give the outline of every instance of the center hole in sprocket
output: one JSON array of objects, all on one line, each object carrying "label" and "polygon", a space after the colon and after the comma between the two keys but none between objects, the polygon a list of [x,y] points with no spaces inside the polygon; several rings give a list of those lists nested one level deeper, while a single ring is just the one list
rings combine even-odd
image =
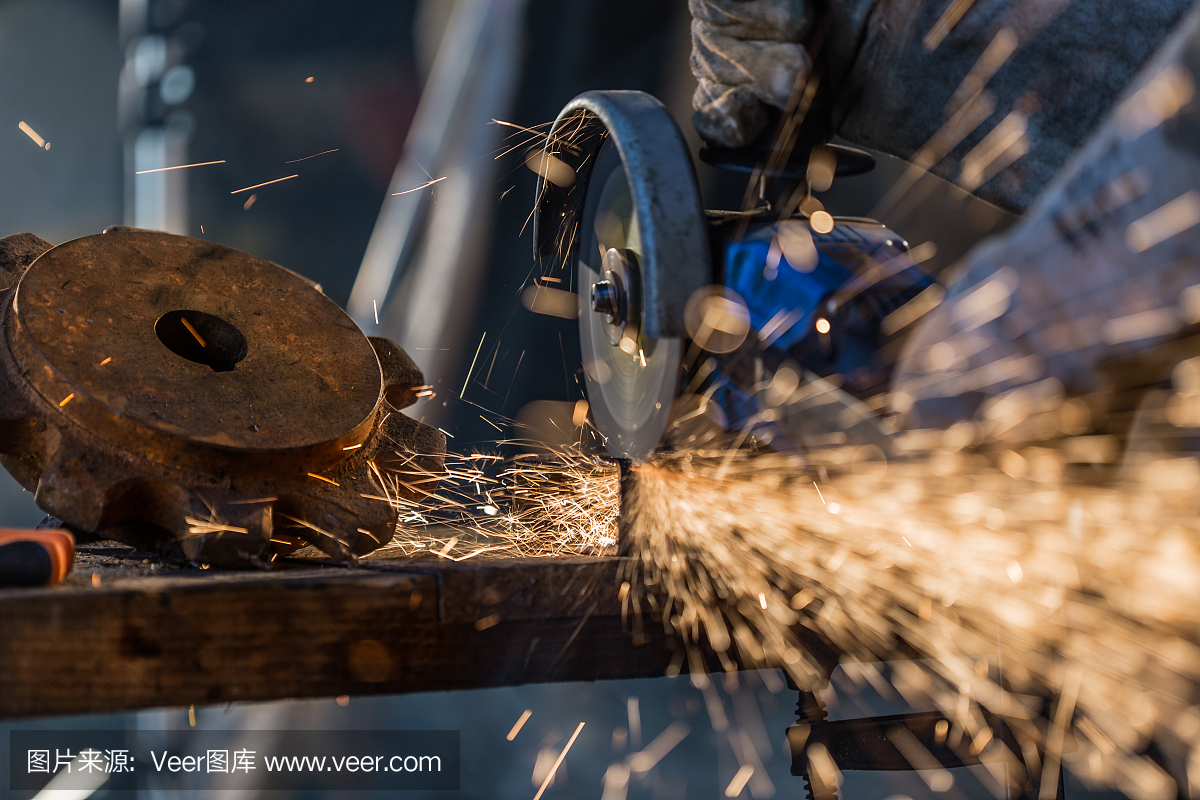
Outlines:
[{"label": "center hole in sprocket", "polygon": [[176,310],[165,314],[155,322],[155,333],[164,346],[177,355],[192,362],[205,365],[217,372],[232,371],[247,355],[248,345],[245,337],[234,325],[216,316],[195,310]]}]

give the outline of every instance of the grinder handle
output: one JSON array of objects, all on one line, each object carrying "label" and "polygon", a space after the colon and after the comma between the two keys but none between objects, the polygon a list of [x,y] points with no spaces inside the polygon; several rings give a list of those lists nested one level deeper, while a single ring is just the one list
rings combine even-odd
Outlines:
[{"label": "grinder handle", "polygon": [[61,582],[73,567],[75,542],[72,533],[61,530],[47,531],[0,529],[0,588],[54,585]]}]

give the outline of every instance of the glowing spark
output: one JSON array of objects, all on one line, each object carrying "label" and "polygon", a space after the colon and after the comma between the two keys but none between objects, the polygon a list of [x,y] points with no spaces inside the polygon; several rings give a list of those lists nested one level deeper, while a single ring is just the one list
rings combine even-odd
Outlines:
[{"label": "glowing spark", "polygon": [[561,284],[561,279],[553,277],[545,276],[541,276],[540,279],[545,282],[549,282]]},{"label": "glowing spark", "polygon": [[967,102],[979,94],[999,69],[1017,49],[1019,40],[1015,32],[1010,28],[1005,27],[1000,29],[957,88],[945,108],[946,115],[951,116]]},{"label": "glowing spark", "polygon": [[349,695],[338,695],[336,698],[336,702],[339,706],[344,707],[348,707],[350,699]]},{"label": "glowing spark", "polygon": [[305,157],[298,159],[283,162],[288,164],[292,163],[296,163],[327,154],[335,152],[338,152],[338,148],[328,150],[324,151]]},{"label": "glowing spark", "polygon": [[642,750],[632,755],[628,762],[630,768],[633,772],[644,774],[648,772],[689,734],[690,728],[682,722],[676,722],[671,725]]},{"label": "glowing spark", "polygon": [[540,800],[546,789],[553,780],[557,770],[575,741],[585,724],[581,721],[554,763],[541,785],[533,800]]},{"label": "glowing spark", "polygon": [[940,284],[934,284],[923,291],[911,300],[884,318],[881,324],[881,328],[885,335],[890,335],[904,328],[938,306],[944,298],[945,291]]},{"label": "glowing spark", "polygon": [[500,619],[498,614],[492,614],[475,621],[474,626],[477,631],[482,631],[492,627],[499,623]]},{"label": "glowing spark", "polygon": [[813,213],[810,218],[810,223],[814,231],[820,234],[826,234],[832,232],[835,226],[834,220],[832,216],[828,211],[820,210]]},{"label": "glowing spark", "polygon": [[725,791],[725,796],[730,798],[737,797],[742,792],[750,778],[754,772],[754,767],[748,764],[743,764],[735,774]]},{"label": "glowing spark", "polygon": [[828,334],[831,329],[831,324],[826,318],[818,318],[815,323],[815,328],[818,333],[823,334]]},{"label": "glowing spark", "polygon": [[305,79],[305,83],[313,83],[315,79],[315,76],[310,76]]},{"label": "glowing spark", "polygon": [[532,715],[532,710],[526,709],[518,719],[512,728],[506,736],[507,741],[513,741],[519,733],[524,725]]},{"label": "glowing spark", "polygon": [[1162,308],[1124,316],[1108,320],[1101,326],[1101,337],[1107,344],[1118,344],[1172,334],[1181,328],[1182,324],[1174,308]]},{"label": "glowing spark", "polygon": [[1026,135],[1028,125],[1027,116],[1023,111],[1015,110],[1008,115],[973,148],[963,159],[962,172],[958,179],[958,184],[969,191],[973,191],[1028,152],[1031,143]]},{"label": "glowing spark", "polygon": [[759,602],[762,609],[765,610],[767,609],[767,601],[765,593],[761,592],[758,595]]},{"label": "glowing spark", "polygon": [[589,405],[586,400],[581,399],[576,402],[572,415],[572,422],[575,427],[580,427],[584,425],[587,420]]},{"label": "glowing spark", "polygon": [[48,143],[39,135],[24,121],[20,121],[18,125],[19,129],[32,139],[40,148],[49,149]]},{"label": "glowing spark", "polygon": [[336,486],[340,487],[340,484],[333,480],[314,473],[308,472],[310,473],[306,473],[308,476],[328,483]]},{"label": "glowing spark", "polygon": [[112,357],[106,357],[105,359],[100,362],[98,366],[103,366],[112,361]]},{"label": "glowing spark", "polygon": [[192,325],[185,318],[181,317],[181,322],[183,325],[202,347],[206,347],[206,342]]},{"label": "glowing spark", "polygon": [[392,193],[392,196],[404,195],[422,190],[442,181],[446,180],[450,176],[441,176],[443,177],[431,180],[421,185],[408,190],[405,190],[400,192]]},{"label": "glowing spark", "polygon": [[875,217],[886,216],[902,198],[906,197],[920,179],[995,111],[996,99],[989,91],[982,91],[964,104],[914,155],[909,166],[871,213]]},{"label": "glowing spark", "polygon": [[1140,253],[1200,223],[1200,191],[1191,190],[1130,224],[1126,231],[1125,241],[1130,250],[1136,253]]},{"label": "glowing spark", "polygon": [[529,153],[525,162],[527,167],[546,181],[560,187],[568,187],[572,185],[576,178],[575,170],[555,155],[542,151],[535,150]]},{"label": "glowing spark", "polygon": [[216,161],[203,162],[159,168],[137,171],[137,175],[161,172],[210,165],[226,163],[225,159]]},{"label": "glowing spark", "polygon": [[953,29],[974,3],[974,0],[954,0],[941,16],[923,39],[923,46],[929,52],[933,52]]},{"label": "glowing spark", "polygon": [[253,206],[257,199],[257,193],[251,195],[245,202],[243,206],[243,210],[248,210]]},{"label": "glowing spark", "polygon": [[75,393],[73,392],[67,396],[58,404],[60,408],[65,406],[68,403],[75,397]]},{"label": "glowing spark", "polygon": [[299,177],[298,173],[292,175],[280,178],[232,191],[229,194],[235,194],[270,185]]},{"label": "glowing spark", "polygon": [[375,324],[378,325],[379,323],[378,310],[377,305],[377,301],[373,299],[372,301],[373,307]]},{"label": "glowing spark", "polygon": [[503,429],[498,426],[492,422],[482,415],[479,417],[488,424],[495,428],[503,434]]},{"label": "glowing spark", "polygon": [[818,485],[814,480],[813,484],[823,505],[825,505],[825,501]]},{"label": "glowing spark", "polygon": [[1195,82],[1186,69],[1178,64],[1170,64],[1121,104],[1115,112],[1118,128],[1126,139],[1135,139],[1177,114],[1195,95]]},{"label": "glowing spark", "polygon": [[460,392],[460,400],[463,396],[468,384],[484,340],[486,337],[486,330],[481,338],[481,339],[468,371],[467,376],[462,389]]},{"label": "glowing spark", "polygon": [[188,532],[194,535],[201,535],[220,532],[227,532],[244,534],[248,534],[249,530],[245,527],[233,526],[216,519],[210,519],[206,520],[189,517],[185,517],[185,523],[189,525]]},{"label": "glowing spark", "polygon": [[522,291],[521,300],[525,308],[535,313],[572,320],[576,319],[580,315],[579,299],[576,293],[539,285],[529,285]]},{"label": "glowing spark", "polygon": [[94,588],[98,588],[101,584],[101,575],[97,572],[93,572],[91,576],[91,583]]},{"label": "glowing spark", "polygon": [[349,451],[358,449],[362,447],[362,443],[358,443],[353,445],[341,448],[344,451]]}]

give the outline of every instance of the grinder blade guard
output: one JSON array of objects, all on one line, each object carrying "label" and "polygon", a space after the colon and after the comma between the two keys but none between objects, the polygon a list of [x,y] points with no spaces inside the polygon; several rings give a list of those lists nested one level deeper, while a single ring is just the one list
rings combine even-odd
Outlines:
[{"label": "grinder blade guard", "polygon": [[[726,431],[745,431],[779,451],[799,451],[810,447],[815,435],[830,433],[831,417],[791,408],[765,413],[764,389],[775,372],[787,367],[804,383],[835,376],[826,392],[845,406],[885,390],[895,356],[896,332],[882,321],[937,282],[907,256],[908,243],[880,223],[864,218],[811,216],[812,203],[776,202],[741,212],[704,210],[688,146],[667,110],[652,96],[637,91],[593,91],[577,96],[561,111],[546,140],[542,161],[556,168],[541,170],[535,214],[535,258],[560,259],[578,294],[581,355],[591,416],[611,456],[642,462],[669,440],[680,445],[678,421],[699,414]],[[808,193],[805,169],[811,159],[789,154],[775,170],[758,167],[757,175],[774,193],[797,200]],[[821,144],[818,156],[837,175],[858,174],[874,164],[868,153]],[[718,166],[745,172],[749,162],[743,153],[700,153]]]}]

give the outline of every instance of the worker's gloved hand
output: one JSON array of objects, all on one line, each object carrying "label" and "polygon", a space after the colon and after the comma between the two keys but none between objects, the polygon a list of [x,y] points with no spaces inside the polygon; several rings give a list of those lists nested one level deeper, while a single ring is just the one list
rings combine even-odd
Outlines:
[{"label": "worker's gloved hand", "polygon": [[719,146],[734,148],[746,145],[762,132],[767,123],[767,106],[784,109],[797,83],[807,77],[811,64],[802,42],[809,33],[814,14],[811,0],[688,0],[693,19],[691,68],[699,83],[693,98],[695,128],[706,141]]}]

